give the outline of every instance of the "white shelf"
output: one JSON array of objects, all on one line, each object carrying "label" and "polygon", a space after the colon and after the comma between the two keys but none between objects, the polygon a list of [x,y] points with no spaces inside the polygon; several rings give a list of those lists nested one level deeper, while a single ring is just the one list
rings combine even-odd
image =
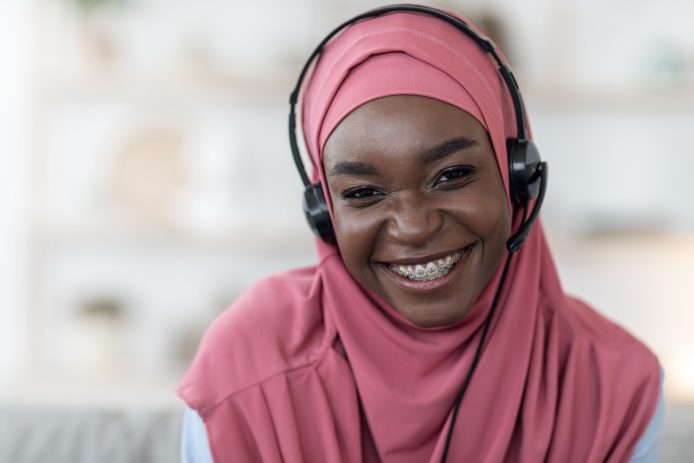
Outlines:
[{"label": "white shelf", "polygon": [[308,227],[298,222],[284,223],[280,222],[264,223],[256,222],[227,228],[224,232],[213,236],[208,236],[172,230],[124,228],[119,229],[103,225],[75,224],[68,226],[46,226],[36,227],[36,239],[45,244],[60,245],[84,248],[90,247],[107,248],[157,247],[176,248],[200,251],[207,250],[245,254],[260,253],[264,254],[279,253],[285,255],[314,253],[314,238]]},{"label": "white shelf", "polygon": [[65,78],[42,82],[40,89],[38,102],[55,103],[74,101],[135,101],[144,104],[154,101],[190,102],[263,106],[274,104],[286,104],[293,85],[294,75],[273,73],[273,77],[265,80],[255,81],[236,80],[230,76],[221,75],[195,78],[178,75],[124,75]]},{"label": "white shelf", "polygon": [[636,87],[620,89],[600,88],[574,88],[535,84],[527,85],[522,89],[524,98],[527,104],[534,106],[540,105],[546,107],[564,108],[573,110],[588,109],[622,109],[647,111],[656,110],[666,110],[694,112],[694,84],[687,89],[641,89]]}]

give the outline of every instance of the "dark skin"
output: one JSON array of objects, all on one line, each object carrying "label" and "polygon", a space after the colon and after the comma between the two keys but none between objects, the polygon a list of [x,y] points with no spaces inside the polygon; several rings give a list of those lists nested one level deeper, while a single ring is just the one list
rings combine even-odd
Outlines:
[{"label": "dark skin", "polygon": [[[413,324],[423,327],[447,326],[461,321],[469,311],[503,260],[506,240],[511,233],[511,220],[505,191],[488,134],[476,119],[461,109],[431,98],[408,95],[397,95],[370,101],[350,113],[335,129],[326,143],[323,160],[333,212],[336,238],[345,265],[357,282],[381,296]],[[464,256],[444,278],[426,283],[411,282],[393,272],[391,265],[412,265],[457,253]]]}]

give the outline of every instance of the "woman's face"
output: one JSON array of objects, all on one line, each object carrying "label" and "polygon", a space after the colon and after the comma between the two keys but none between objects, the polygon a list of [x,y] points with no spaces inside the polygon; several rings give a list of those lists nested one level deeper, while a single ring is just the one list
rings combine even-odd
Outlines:
[{"label": "woman's face", "polygon": [[350,113],[334,130],[324,148],[324,167],[333,210],[336,239],[345,265],[358,282],[381,296],[412,323],[424,327],[444,326],[458,322],[466,315],[500,264],[505,253],[505,242],[511,231],[511,222],[504,188],[488,135],[479,122],[465,111],[437,100],[418,96],[398,95],[370,101]]}]

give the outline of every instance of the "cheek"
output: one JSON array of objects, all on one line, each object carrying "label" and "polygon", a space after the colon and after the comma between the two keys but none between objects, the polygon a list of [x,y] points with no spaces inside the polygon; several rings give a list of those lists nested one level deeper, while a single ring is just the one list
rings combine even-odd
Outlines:
[{"label": "cheek", "polygon": [[349,208],[333,205],[333,218],[338,247],[343,258],[348,268],[354,273],[364,271],[368,265],[374,248],[376,246],[380,224],[378,219],[370,214],[366,214],[361,211],[353,210]]},{"label": "cheek", "polygon": [[485,241],[494,241],[505,240],[511,233],[511,219],[504,191],[495,189],[480,188],[472,192],[463,192],[457,200],[451,206],[460,223],[466,226],[472,233]]},{"label": "cheek", "polygon": [[484,222],[487,226],[486,235],[499,235],[504,241],[511,233],[511,214],[509,210],[508,201],[505,189],[497,170],[497,175],[484,184],[488,187],[482,193],[481,204],[483,204],[481,213],[484,217]]},{"label": "cheek", "polygon": [[481,221],[484,228],[483,234],[493,239],[505,241],[507,237],[511,235],[511,218],[505,198],[492,203],[489,203],[482,213],[483,217]]}]

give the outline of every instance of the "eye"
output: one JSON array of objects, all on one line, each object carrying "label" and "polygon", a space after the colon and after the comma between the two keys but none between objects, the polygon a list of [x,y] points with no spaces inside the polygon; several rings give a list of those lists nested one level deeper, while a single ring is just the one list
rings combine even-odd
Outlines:
[{"label": "eye", "polygon": [[349,203],[353,203],[356,205],[367,205],[384,196],[384,193],[372,187],[366,186],[359,186],[347,190],[341,194],[342,199]]},{"label": "eye", "polygon": [[433,185],[444,184],[454,184],[462,181],[468,178],[475,173],[475,168],[471,166],[464,165],[462,166],[456,166],[445,169],[437,178]]}]

